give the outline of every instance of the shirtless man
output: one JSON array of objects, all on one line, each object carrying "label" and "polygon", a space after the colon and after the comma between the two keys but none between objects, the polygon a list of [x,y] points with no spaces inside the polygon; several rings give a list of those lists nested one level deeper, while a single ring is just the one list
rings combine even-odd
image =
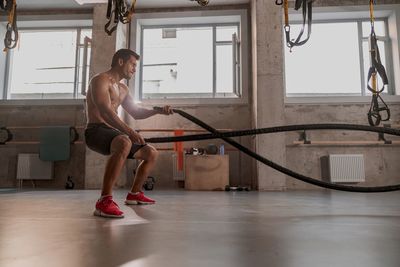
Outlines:
[{"label": "shirtless man", "polygon": [[142,160],[136,172],[133,185],[125,200],[125,204],[154,204],[155,201],[145,196],[141,190],[144,183],[155,164],[158,153],[155,148],[145,143],[144,139],[139,133],[132,129],[118,117],[117,110],[120,104],[126,112],[136,120],[144,119],[157,114],[162,114],[167,115],[172,114],[172,110],[169,106],[165,106],[162,111],[150,110],[138,107],[129,93],[129,88],[120,80],[129,79],[135,74],[137,62],[140,57],[134,51],[127,49],[120,49],[114,55],[112,60],[111,69],[95,76],[91,80],[87,94],[87,114],[88,122],[85,132],[85,138],[87,146],[91,149],[104,155],[111,155],[107,163],[103,180],[103,185],[100,199],[96,202],[96,209],[94,214],[98,216],[119,218],[123,217],[123,213],[117,204],[113,201],[112,194],[113,186],[127,158],[134,158]]}]

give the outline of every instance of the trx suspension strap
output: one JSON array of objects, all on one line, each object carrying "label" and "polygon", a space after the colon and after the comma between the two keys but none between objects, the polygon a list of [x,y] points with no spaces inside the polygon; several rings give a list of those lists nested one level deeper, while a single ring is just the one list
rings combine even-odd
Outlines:
[{"label": "trx suspension strap", "polygon": [[[105,31],[108,35],[112,35],[112,34],[117,28],[118,22],[125,24],[130,22],[132,17],[135,12],[135,8],[136,0],[132,0],[131,5],[128,5],[127,0],[108,0],[108,3],[106,17],[108,21],[105,25]],[[196,1],[199,5],[203,6],[207,6],[209,4],[209,0],[191,0]]]},{"label": "trx suspension strap", "polygon": [[1,9],[6,11],[9,12],[11,11],[13,4],[13,0],[0,0],[0,7]]},{"label": "trx suspension strap", "polygon": [[[5,6],[3,0],[0,0],[2,4],[1,8],[5,7],[3,8],[8,11],[8,22],[6,28],[6,32],[4,42],[5,47],[3,51],[8,51],[6,50],[11,49],[15,48],[18,42],[18,38],[17,17],[17,9],[16,0],[8,1],[7,2]],[[11,2],[11,6],[10,8],[10,4]]]},{"label": "trx suspension strap", "polygon": [[[314,0],[295,0],[295,10],[302,8],[303,23],[299,34],[296,39],[291,39],[290,34],[291,29],[289,19],[289,0],[275,0],[276,5],[283,5],[284,9],[285,24],[284,27],[286,39],[286,43],[290,50],[291,51],[293,47],[297,46],[301,46],[305,44],[309,39],[311,35],[312,17],[312,5]],[[307,37],[302,40],[303,35],[306,27],[307,22]]]},{"label": "trx suspension strap", "polygon": [[[129,6],[126,1],[127,0],[108,0],[108,3],[106,17],[108,21],[105,25],[105,31],[108,35],[112,35],[112,34],[117,28],[118,22],[125,24],[129,23],[135,11],[135,8],[136,0],[132,0],[132,3],[129,8]],[[115,25],[111,26],[111,24],[112,23]]]},{"label": "trx suspension strap", "polygon": [[192,1],[196,1],[199,5],[203,6],[207,6],[209,4],[209,0],[190,0]]},{"label": "trx suspension strap", "polygon": [[[367,86],[368,90],[372,92],[372,99],[370,107],[368,114],[368,121],[371,126],[378,126],[381,121],[388,121],[390,118],[390,110],[388,106],[384,101],[380,95],[384,90],[386,85],[388,85],[388,79],[385,68],[381,62],[377,38],[375,32],[374,23],[375,19],[374,14],[374,10],[375,0],[370,0],[370,11],[371,29],[371,33],[369,37],[370,59],[370,63],[371,65],[368,74],[367,82]],[[382,88],[378,89],[378,76],[380,77],[383,83]],[[380,106],[379,101],[383,102]],[[383,112],[385,115],[381,116]]]}]

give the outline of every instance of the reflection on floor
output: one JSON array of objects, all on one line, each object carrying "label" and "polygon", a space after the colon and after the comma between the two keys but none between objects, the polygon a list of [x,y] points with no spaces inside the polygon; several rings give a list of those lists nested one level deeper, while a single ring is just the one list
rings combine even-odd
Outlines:
[{"label": "reflection on floor", "polygon": [[343,267],[347,266],[400,267],[400,193],[370,194],[355,194],[329,191],[317,192],[198,192],[176,191],[151,191],[149,195],[157,200],[157,204],[150,206],[124,206],[123,201],[126,191],[117,191],[114,196],[126,215],[124,219],[103,219],[92,215],[95,201],[99,191],[43,191],[17,192],[3,189],[0,193],[0,266],[138,266],[209,267],[236,266],[309,267],[316,266]]}]

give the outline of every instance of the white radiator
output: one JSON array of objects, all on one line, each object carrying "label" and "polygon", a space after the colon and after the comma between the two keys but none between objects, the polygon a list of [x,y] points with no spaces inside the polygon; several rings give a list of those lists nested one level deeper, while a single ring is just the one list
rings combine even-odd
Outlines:
[{"label": "white radiator", "polygon": [[49,180],[53,178],[53,162],[44,162],[39,159],[39,154],[18,154],[17,171],[17,179],[20,180]]},{"label": "white radiator", "polygon": [[178,166],[177,157],[176,153],[173,153],[172,156],[172,162],[173,176],[173,180],[176,181],[184,181],[185,179],[185,154],[183,157],[183,162],[184,162],[183,166],[183,170],[178,170]]},{"label": "white radiator", "polygon": [[345,183],[365,182],[364,155],[360,154],[330,154],[329,157],[329,168],[330,182]]}]

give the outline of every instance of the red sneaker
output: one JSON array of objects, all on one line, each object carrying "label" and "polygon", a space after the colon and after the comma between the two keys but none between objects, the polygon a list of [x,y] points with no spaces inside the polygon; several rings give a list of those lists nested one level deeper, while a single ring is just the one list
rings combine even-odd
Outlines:
[{"label": "red sneaker", "polygon": [[140,192],[136,194],[132,194],[130,191],[128,194],[125,201],[125,204],[129,205],[142,204],[155,204],[156,201],[152,199],[145,196],[143,192],[140,191]]},{"label": "red sneaker", "polygon": [[103,217],[116,218],[122,218],[124,217],[124,213],[120,210],[118,205],[113,201],[112,196],[107,196],[100,199],[98,200],[96,204],[96,210],[94,211],[94,215]]}]

